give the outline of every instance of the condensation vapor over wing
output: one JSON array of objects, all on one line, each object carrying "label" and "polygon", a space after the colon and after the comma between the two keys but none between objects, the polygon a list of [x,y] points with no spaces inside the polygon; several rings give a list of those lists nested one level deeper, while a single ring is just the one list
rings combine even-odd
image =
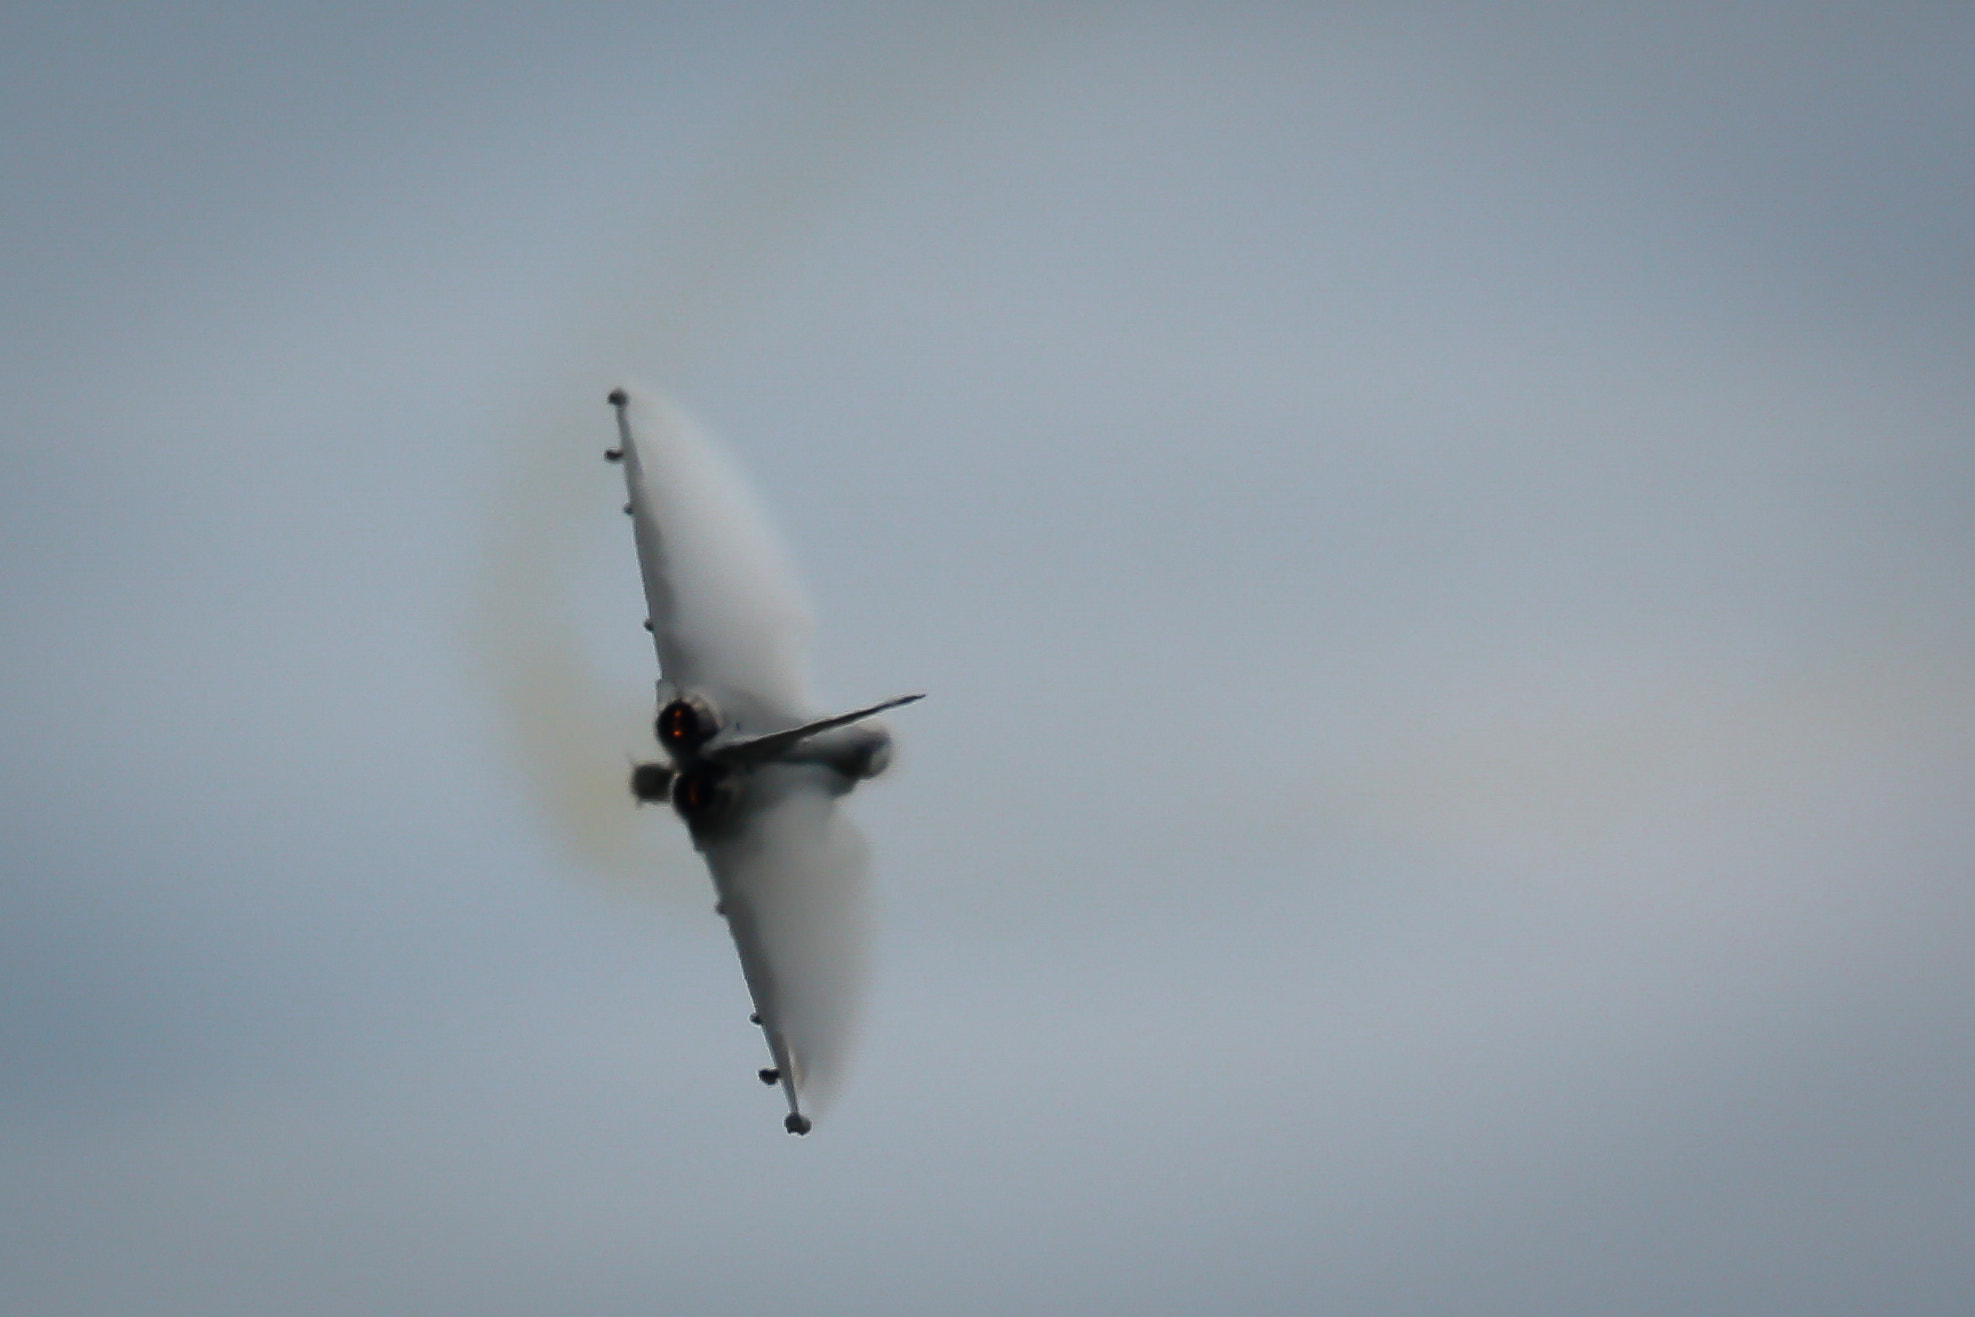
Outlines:
[{"label": "condensation vapor over wing", "polygon": [[766,770],[757,786],[764,800],[737,835],[710,844],[706,856],[729,916],[746,976],[783,1064],[791,1065],[792,1086],[808,1108],[826,1105],[839,1082],[851,1043],[865,978],[869,928],[868,849],[862,836],[812,769],[780,767]]},{"label": "condensation vapor over wing", "polygon": [[741,690],[794,719],[810,706],[805,656],[813,626],[810,612],[776,536],[744,479],[709,438],[665,400],[639,390],[624,390],[625,461],[632,489],[638,552],[662,676],[680,686],[710,685]]}]

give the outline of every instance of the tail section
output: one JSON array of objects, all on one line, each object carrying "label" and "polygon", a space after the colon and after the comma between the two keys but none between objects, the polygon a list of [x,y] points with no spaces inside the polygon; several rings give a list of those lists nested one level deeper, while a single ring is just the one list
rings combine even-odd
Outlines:
[{"label": "tail section", "polygon": [[890,709],[908,704],[924,698],[924,692],[899,697],[865,708],[818,720],[785,730],[705,746],[700,753],[706,758],[731,766],[738,766],[765,763],[788,753],[810,737],[863,720]]}]

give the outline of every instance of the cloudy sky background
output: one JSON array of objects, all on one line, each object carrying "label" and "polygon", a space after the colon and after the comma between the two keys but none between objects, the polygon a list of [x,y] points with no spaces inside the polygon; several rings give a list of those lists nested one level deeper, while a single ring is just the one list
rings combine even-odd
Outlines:
[{"label": "cloudy sky background", "polygon": [[[382,6],[15,12],[0,43],[0,1062],[0,1309],[36,1313],[1263,1312],[1959,1313],[1975,1277],[1975,220],[1975,12],[1955,6],[1106,7],[954,17],[881,6],[677,10]],[[821,615],[816,674],[827,703],[931,691],[898,718],[900,766],[854,804],[877,852],[882,928],[863,1049],[841,1101],[808,1140],[783,1136],[738,972],[698,864],[666,818],[627,810],[624,755],[643,751],[651,666],[602,395],[622,377],[669,389],[747,465],[782,527]]]}]

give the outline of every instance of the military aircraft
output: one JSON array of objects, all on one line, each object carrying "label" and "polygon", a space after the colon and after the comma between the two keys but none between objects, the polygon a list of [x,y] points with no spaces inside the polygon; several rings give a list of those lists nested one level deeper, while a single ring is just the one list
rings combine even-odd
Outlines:
[{"label": "military aircraft", "polygon": [[763,1084],[780,1085],[788,1102],[785,1129],[801,1136],[813,1127],[805,1104],[835,1080],[856,1011],[867,852],[858,831],[836,807],[837,799],[884,770],[892,757],[892,735],[873,715],[923,698],[913,693],[840,714],[816,717],[805,679],[808,612],[775,540],[736,473],[662,399],[620,388],[610,392],[620,443],[604,455],[624,467],[630,515],[659,669],[654,734],[666,757],[632,767],[630,792],[639,803],[670,803],[712,871],[717,910],[728,924],[772,1063],[758,1072]]}]

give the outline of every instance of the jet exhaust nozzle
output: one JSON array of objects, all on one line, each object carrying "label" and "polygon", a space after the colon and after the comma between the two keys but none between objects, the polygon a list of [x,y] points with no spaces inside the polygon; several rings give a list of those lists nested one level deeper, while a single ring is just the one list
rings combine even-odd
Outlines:
[{"label": "jet exhaust nozzle", "polygon": [[687,754],[696,750],[712,738],[722,727],[721,713],[709,698],[699,693],[689,693],[674,698],[661,709],[656,720],[655,731],[660,743],[675,754]]}]

